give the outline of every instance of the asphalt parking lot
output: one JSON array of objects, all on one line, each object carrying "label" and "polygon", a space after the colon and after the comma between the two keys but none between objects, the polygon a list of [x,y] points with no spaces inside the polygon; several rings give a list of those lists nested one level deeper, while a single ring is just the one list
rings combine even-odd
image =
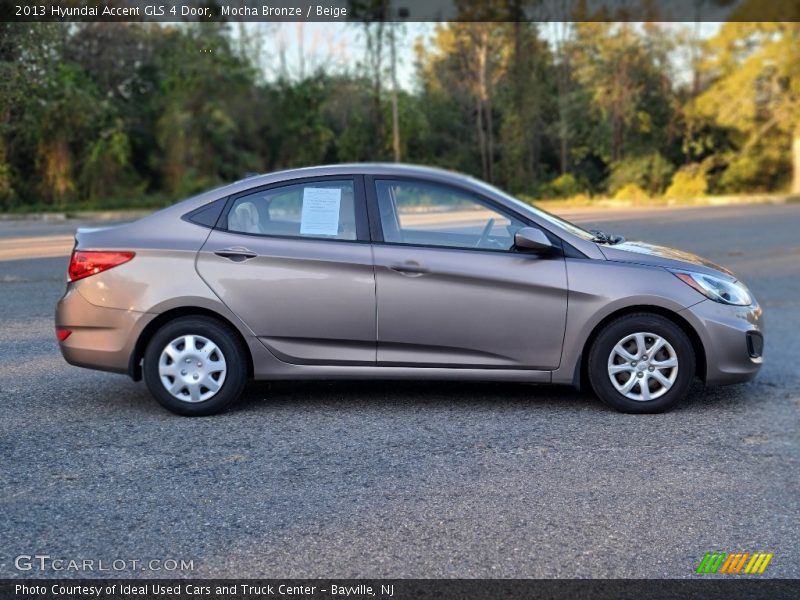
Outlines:
[{"label": "asphalt parking lot", "polygon": [[767,332],[764,369],[754,382],[727,388],[694,388],[690,398],[669,414],[636,416],[613,413],[594,398],[567,388],[503,384],[366,382],[250,384],[244,402],[232,413],[190,420],[169,414],[151,400],[145,387],[124,377],[70,367],[61,359],[53,334],[52,308],[63,291],[66,259],[57,243],[30,240],[68,235],[75,224],[0,225],[0,323],[0,540],[0,577],[71,575],[84,577],[106,573],[19,572],[13,558],[38,553],[66,559],[193,560],[193,571],[123,571],[120,576],[369,577],[676,577],[691,577],[705,552],[764,551],[775,555],[764,576],[800,578],[800,234],[800,204],[662,210],[631,213],[574,213],[570,217],[633,238],[664,243],[701,254],[736,271],[765,307]]}]

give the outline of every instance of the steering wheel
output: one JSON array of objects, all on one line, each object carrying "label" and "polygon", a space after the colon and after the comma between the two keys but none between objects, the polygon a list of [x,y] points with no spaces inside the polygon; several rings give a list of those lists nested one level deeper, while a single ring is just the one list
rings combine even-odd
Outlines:
[{"label": "steering wheel", "polygon": [[484,228],[477,242],[474,247],[479,248],[489,239],[489,235],[495,223],[495,218],[490,218]]}]

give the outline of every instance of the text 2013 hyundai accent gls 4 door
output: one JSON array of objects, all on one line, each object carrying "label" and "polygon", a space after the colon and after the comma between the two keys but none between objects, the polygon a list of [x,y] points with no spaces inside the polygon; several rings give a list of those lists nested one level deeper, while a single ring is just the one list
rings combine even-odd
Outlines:
[{"label": "text 2013 hyundai accent gls 4 door", "polygon": [[762,311],[745,286],[729,272],[684,252],[585,230],[525,204],[480,181],[445,171],[411,166],[364,164],[299,169],[250,178],[187,200],[130,224],[96,230],[78,230],[66,290],[56,309],[56,332],[64,358],[75,365],[141,376],[164,407],[186,416],[218,413],[239,398],[247,379],[449,379],[573,384],[589,383],[603,401],[621,411],[641,413],[664,411],[684,397],[696,375],[710,384],[738,383],[754,377],[762,364]]}]

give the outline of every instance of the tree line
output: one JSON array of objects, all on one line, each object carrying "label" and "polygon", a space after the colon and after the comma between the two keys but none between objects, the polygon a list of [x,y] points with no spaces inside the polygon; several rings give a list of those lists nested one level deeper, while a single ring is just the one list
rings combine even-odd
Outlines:
[{"label": "tree line", "polygon": [[[800,24],[727,22],[710,38],[701,37],[691,24],[575,23],[452,23],[437,25],[432,35],[397,57],[405,26],[381,22],[350,24],[363,39],[364,56],[346,68],[333,68],[321,61],[312,71],[264,76],[262,41],[242,28],[221,24],[174,25],[105,23],[0,25],[0,209],[160,205],[249,173],[325,163],[395,160],[451,168],[480,177],[524,197],[611,196],[637,198],[800,191]],[[415,86],[406,90],[397,85],[397,62],[413,59]]]}]

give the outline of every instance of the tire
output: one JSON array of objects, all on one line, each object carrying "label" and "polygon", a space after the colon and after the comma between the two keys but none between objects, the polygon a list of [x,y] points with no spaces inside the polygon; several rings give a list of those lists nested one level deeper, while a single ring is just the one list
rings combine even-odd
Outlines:
[{"label": "tire", "polygon": [[146,348],[143,362],[144,378],[150,392],[163,407],[177,414],[187,416],[203,416],[215,414],[227,409],[240,398],[247,381],[247,351],[238,337],[224,324],[211,318],[199,316],[179,318],[164,325],[153,335]]},{"label": "tire", "polygon": [[[649,313],[637,313],[619,317],[601,330],[591,347],[588,359],[588,373],[592,387],[597,395],[603,402],[621,412],[640,414],[664,412],[672,408],[686,396],[694,378],[696,366],[695,354],[688,336],[678,325],[664,317]],[[655,356],[647,352],[659,345]],[[638,349],[644,344],[644,352]]]}]

